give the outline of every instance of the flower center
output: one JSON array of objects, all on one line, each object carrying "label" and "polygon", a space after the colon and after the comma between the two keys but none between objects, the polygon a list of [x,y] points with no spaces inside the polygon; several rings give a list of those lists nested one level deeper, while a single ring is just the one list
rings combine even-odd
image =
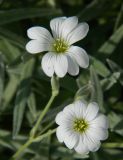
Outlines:
[{"label": "flower center", "polygon": [[85,132],[85,131],[88,127],[88,123],[83,119],[76,119],[74,122],[74,126],[73,127],[75,131],[81,133]]},{"label": "flower center", "polygon": [[68,45],[64,40],[60,39],[56,39],[54,44],[53,45],[53,49],[54,49],[56,53],[65,53],[67,50],[69,46]]}]

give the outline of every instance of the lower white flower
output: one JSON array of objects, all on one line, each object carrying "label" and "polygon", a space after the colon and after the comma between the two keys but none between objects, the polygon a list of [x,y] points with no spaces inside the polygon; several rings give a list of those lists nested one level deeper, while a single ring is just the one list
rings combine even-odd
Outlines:
[{"label": "lower white flower", "polygon": [[89,64],[89,58],[85,50],[80,47],[71,45],[78,41],[82,39],[87,35],[89,28],[88,24],[84,22],[85,23],[78,23],[78,19],[75,15],[74,17],[68,17],[70,18],[63,17],[55,18],[50,21],[50,25],[52,32],[52,36],[48,30],[42,27],[33,27],[29,29],[28,29],[27,33],[28,37],[32,40],[27,43],[26,48],[27,51],[32,54],[40,53],[44,51],[45,51],[49,52],[45,54],[42,59],[42,68],[45,73],[50,77],[52,77],[55,72],[58,77],[63,77],[65,76],[67,72],[72,75],[77,75],[79,72],[79,66],[83,68],[87,68]]},{"label": "lower white flower", "polygon": [[58,113],[55,120],[56,122],[59,126],[56,131],[56,133],[57,137],[60,142],[64,142],[66,146],[70,149],[75,149],[75,151],[81,154],[86,154],[90,151],[92,151],[93,152],[98,150],[100,146],[101,145],[100,140],[104,140],[107,139],[108,135],[108,121],[106,116],[102,114],[99,113],[99,108],[97,103],[93,102],[87,105],[85,102],[79,101],[77,101],[65,107],[62,111]]}]

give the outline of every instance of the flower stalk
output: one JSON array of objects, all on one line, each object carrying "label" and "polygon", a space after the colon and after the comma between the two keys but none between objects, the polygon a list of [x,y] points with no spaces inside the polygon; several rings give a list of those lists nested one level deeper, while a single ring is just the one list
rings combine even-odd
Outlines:
[{"label": "flower stalk", "polygon": [[42,139],[47,137],[51,135],[56,132],[56,129],[52,129],[54,130],[49,130],[47,133],[43,134],[42,135],[35,138],[30,138],[18,151],[13,155],[12,160],[16,160],[19,156],[20,155],[21,155],[26,148],[32,143],[34,142],[38,142],[42,140]]},{"label": "flower stalk", "polygon": [[21,146],[17,152],[12,156],[12,160],[16,160],[23,152],[32,142],[32,140],[30,138],[25,144]]},{"label": "flower stalk", "polygon": [[37,132],[41,122],[51,106],[51,105],[53,102],[55,98],[59,93],[59,79],[57,77],[53,76],[51,80],[52,94],[47,104],[44,109],[41,113],[36,123],[30,132],[30,136],[27,142],[19,148],[19,150],[13,155],[12,160],[16,160],[23,152],[28,146],[34,142],[36,142],[40,141],[44,138],[54,133],[55,133],[56,129],[50,130],[48,132],[41,135],[37,136],[36,135]]},{"label": "flower stalk", "polygon": [[30,133],[30,137],[33,138],[35,135],[37,131],[42,120],[48,111],[52,103],[57,95],[58,94],[52,94],[52,95],[49,101],[43,111],[43,113],[42,111],[35,125],[32,129]]},{"label": "flower stalk", "polygon": [[48,111],[51,105],[55,98],[59,93],[59,81],[58,77],[53,76],[51,79],[52,94],[52,95],[49,101],[42,112],[41,113],[35,125],[30,132],[30,138],[34,138],[35,135],[39,127],[42,120]]}]

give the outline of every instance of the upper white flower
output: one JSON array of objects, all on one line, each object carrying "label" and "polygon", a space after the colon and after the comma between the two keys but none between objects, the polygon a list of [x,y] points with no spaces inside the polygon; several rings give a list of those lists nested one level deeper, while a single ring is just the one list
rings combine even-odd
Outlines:
[{"label": "upper white flower", "polygon": [[77,101],[65,107],[62,111],[58,113],[55,120],[56,122],[59,126],[57,129],[56,133],[57,137],[60,142],[64,142],[66,146],[70,149],[74,148],[76,152],[80,153],[81,154],[86,154],[90,151],[92,151],[93,152],[98,150],[100,146],[100,140],[104,140],[107,139],[108,135],[108,121],[106,116],[102,114],[98,113],[99,109],[97,103],[93,102],[87,105],[85,102],[79,101]]},{"label": "upper white flower", "polygon": [[67,72],[72,75],[77,75],[79,72],[79,66],[83,68],[87,68],[89,64],[89,58],[85,50],[77,46],[73,46],[72,44],[82,39],[87,35],[89,28],[88,24],[86,23],[78,23],[78,19],[75,15],[74,17],[68,17],[70,18],[62,17],[56,18],[51,20],[50,22],[50,26],[52,31],[52,36],[48,30],[42,27],[33,27],[29,29],[28,29],[27,33],[28,37],[32,40],[27,43],[26,48],[26,49],[29,53],[34,54],[39,53],[44,51],[48,51],[48,53],[43,56],[42,61],[42,68],[46,74],[50,77],[52,77],[55,72],[58,77],[63,77],[65,76]]}]

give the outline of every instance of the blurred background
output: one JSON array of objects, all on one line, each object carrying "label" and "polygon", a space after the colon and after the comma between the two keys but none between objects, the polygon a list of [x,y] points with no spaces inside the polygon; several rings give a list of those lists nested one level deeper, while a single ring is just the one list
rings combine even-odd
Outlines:
[{"label": "blurred background", "polygon": [[123,1],[121,0],[42,0],[0,0],[0,160],[8,160],[27,139],[30,130],[34,124],[39,114],[39,111],[42,110],[50,97],[51,92],[50,79],[45,75],[40,67],[40,62],[43,54],[39,54],[35,56],[28,54],[25,49],[25,44],[29,41],[26,34],[28,28],[39,25],[49,29],[49,23],[52,18],[62,16],[78,16],[80,22],[86,21],[90,27],[90,31],[85,39],[77,43],[77,44],[85,49],[90,56],[90,66],[87,70],[81,69],[79,75],[75,77],[67,76],[59,81],[61,88],[60,93],[53,104],[51,109],[44,119],[40,127],[40,131],[43,133],[49,129],[56,127],[54,120],[56,114],[66,105],[73,101],[74,96],[81,94],[88,100],[95,100],[99,103],[101,112],[105,113],[108,117],[110,122],[109,137],[102,145],[99,151],[85,155],[78,155],[73,151],[68,149],[62,144],[58,142],[55,135],[53,135],[42,141],[33,144],[26,150],[21,160],[77,160],[81,159],[94,160],[123,160]]}]

